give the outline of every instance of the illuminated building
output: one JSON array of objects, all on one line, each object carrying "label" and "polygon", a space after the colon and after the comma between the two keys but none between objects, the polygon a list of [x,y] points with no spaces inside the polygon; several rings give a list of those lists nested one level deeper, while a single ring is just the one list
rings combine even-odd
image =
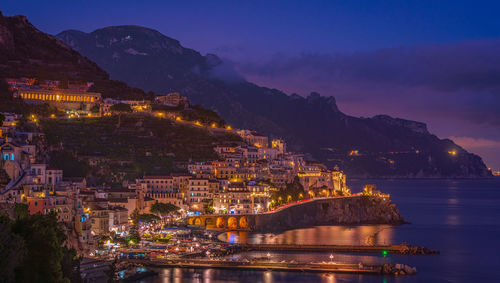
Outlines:
[{"label": "illuminated building", "polygon": [[[20,115],[13,113],[2,112],[0,114],[4,115],[5,119],[3,122],[2,127],[8,128],[11,127],[15,127]],[[1,135],[1,128],[0,130],[0,137]]]},{"label": "illuminated building", "polygon": [[101,93],[96,93],[80,91],[58,90],[30,89],[19,89],[14,93],[14,97],[23,99],[26,103],[46,103],[59,108],[70,110],[77,110],[84,106],[85,110],[90,110],[91,107],[101,101]]},{"label": "illuminated building", "polygon": [[262,147],[258,147],[257,149],[258,155],[258,159],[263,159],[272,160],[276,158],[277,158],[278,153],[278,149],[276,148],[270,148]]},{"label": "illuminated building", "polygon": [[270,169],[270,178],[272,183],[276,186],[280,188],[282,188],[286,187],[286,184],[291,183],[292,183],[294,176],[293,171],[280,168],[276,168],[278,169]]},{"label": "illuminated building", "polygon": [[25,144],[21,145],[16,142],[10,141],[7,136],[4,141],[0,141],[0,148],[1,160],[0,164],[8,175],[11,180],[15,180],[23,174],[24,170],[26,170],[34,160],[35,156],[35,146]]},{"label": "illuminated building", "polygon": [[208,162],[194,162],[189,164],[188,165],[188,172],[192,174],[198,178],[208,178],[213,175],[214,171],[214,168],[212,163]]},{"label": "illuminated building", "polygon": [[259,185],[252,181],[247,183],[241,182],[230,182],[226,188],[213,196],[215,213],[221,213],[226,212],[229,214],[247,214],[260,213],[266,211],[269,200],[269,185]]},{"label": "illuminated building", "polygon": [[326,170],[319,169],[315,170],[303,171],[297,173],[300,182],[306,192],[310,190],[324,188],[328,190],[335,191],[347,192],[348,190],[346,184],[346,176],[343,172],[334,170]]},{"label": "illuminated building", "polygon": [[374,196],[375,196],[385,199],[383,200],[387,200],[391,197],[389,196],[391,195],[382,193],[380,191],[376,189],[376,185],[372,184],[368,184],[366,185],[365,186],[363,192],[362,191],[363,195]]},{"label": "illuminated building", "polygon": [[187,198],[187,202],[190,208],[196,211],[202,211],[209,200],[211,200],[213,195],[210,189],[211,187],[209,183],[210,180],[206,179],[190,179],[187,188],[186,192]]},{"label": "illuminated building", "polygon": [[272,148],[278,149],[277,150],[278,154],[283,154],[287,152],[286,144],[284,140],[280,139],[273,139],[271,145],[272,143]]},{"label": "illuminated building", "polygon": [[174,92],[175,93],[170,93],[166,95],[159,95],[155,98],[155,102],[158,104],[164,105],[166,106],[177,107],[181,105],[185,107],[189,107],[189,102],[187,98],[188,97],[182,96],[178,93]]},{"label": "illuminated building", "polygon": [[144,182],[146,185],[147,190],[145,192],[147,196],[149,196],[148,194],[152,193],[169,192],[173,192],[174,190],[173,178],[170,176],[144,176],[143,179],[138,180],[138,182]]},{"label": "illuminated building", "polygon": [[247,130],[240,130],[236,132],[247,142],[247,143],[256,147],[264,147],[264,148],[268,147],[269,142],[267,136],[264,136],[255,131]]}]

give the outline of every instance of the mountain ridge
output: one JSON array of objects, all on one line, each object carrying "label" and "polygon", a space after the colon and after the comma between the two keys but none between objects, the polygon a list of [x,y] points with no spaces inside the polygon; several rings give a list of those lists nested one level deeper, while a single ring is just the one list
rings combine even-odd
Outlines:
[{"label": "mountain ridge", "polygon": [[[60,33],[55,37],[76,50],[73,56],[79,59],[77,50],[111,74],[111,79],[120,79],[135,87],[158,92],[178,91],[187,96],[192,102],[216,111],[226,120],[238,127],[254,129],[272,137],[284,137],[292,150],[303,151],[331,166],[340,165],[349,175],[369,177],[389,176],[460,177],[483,177],[491,175],[479,156],[469,153],[449,140],[442,140],[429,133],[423,123],[381,115],[370,118],[360,118],[348,116],[339,110],[334,97],[325,97],[313,92],[307,97],[286,94],[278,90],[262,87],[241,79],[225,80],[229,75],[238,78],[238,74],[214,54],[203,55],[192,49],[182,47],[179,42],[151,29],[134,26],[117,26],[86,33],[73,30]],[[114,97],[121,96],[121,91],[103,95]],[[450,156],[451,149],[456,152],[458,156]]]}]

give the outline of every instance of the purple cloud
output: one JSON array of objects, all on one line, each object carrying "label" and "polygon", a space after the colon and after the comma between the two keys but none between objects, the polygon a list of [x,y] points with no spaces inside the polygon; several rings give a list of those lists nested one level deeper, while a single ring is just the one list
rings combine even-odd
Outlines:
[{"label": "purple cloud", "polygon": [[[370,116],[381,113],[426,122],[433,131],[442,137],[453,136],[469,136],[475,138],[485,138],[500,141],[500,39],[486,39],[439,45],[424,45],[409,47],[399,47],[347,54],[330,54],[304,53],[297,55],[276,54],[268,60],[257,62],[249,62],[241,61],[236,64],[237,69],[249,80],[259,84],[305,95],[314,90],[328,96],[335,96],[342,111],[357,116]],[[485,157],[486,161],[500,166],[500,153],[493,157]]]}]

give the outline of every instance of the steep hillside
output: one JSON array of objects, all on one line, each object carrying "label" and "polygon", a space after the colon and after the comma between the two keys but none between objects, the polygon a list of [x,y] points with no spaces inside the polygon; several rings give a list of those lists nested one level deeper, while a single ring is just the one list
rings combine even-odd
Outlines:
[{"label": "steep hillside", "polygon": [[[165,174],[180,169],[175,166],[176,161],[185,162],[190,159],[195,160],[211,160],[218,157],[213,150],[213,144],[222,141],[240,140],[239,136],[223,133],[219,133],[185,125],[176,125],[168,120],[139,115],[112,117],[64,120],[45,118],[58,111],[46,104],[42,105],[26,104],[21,100],[13,99],[4,78],[33,77],[33,78],[66,81],[94,81],[93,90],[100,92],[106,97],[128,99],[153,98],[155,93],[146,93],[141,89],[130,87],[123,82],[109,79],[109,75],[92,61],[53,37],[37,30],[24,16],[4,17],[0,14],[0,111],[36,114],[40,117],[41,130],[46,133],[48,147],[42,146],[45,152],[41,155],[53,166],[64,169],[65,175],[71,177],[88,175],[90,181],[101,182],[118,182],[147,174]],[[206,124],[214,122],[222,126],[226,123],[216,113],[198,106],[194,106],[188,109],[176,109],[187,120],[191,119],[201,121]],[[22,118],[18,124],[19,130],[35,130],[38,126]],[[3,176],[0,171],[0,181]]]},{"label": "steep hillside", "polygon": [[216,134],[196,127],[178,124],[166,119],[162,119],[148,116],[130,115],[122,115],[119,119],[118,116],[100,118],[63,120],[55,119],[41,119],[41,130],[46,134],[51,164],[61,168],[65,168],[65,175],[72,176],[88,176],[91,181],[94,177],[98,179],[97,184],[104,182],[111,183],[134,179],[143,175],[158,175],[167,174],[180,170],[175,166],[175,162],[193,160],[206,161],[216,159],[217,155],[213,149],[214,144],[221,141],[242,141],[238,136],[227,133]]},{"label": "steep hillside", "polygon": [[109,77],[107,73],[100,68],[95,63],[81,55],[53,37],[42,33],[29,23],[25,16],[4,17],[0,15],[0,77],[13,77],[30,76],[37,77],[41,79],[64,78],[75,80],[105,80]]},{"label": "steep hillside", "polygon": [[123,80],[134,86],[161,93],[175,90],[187,95],[190,100],[216,111],[227,121],[238,127],[256,129],[268,135],[286,138],[292,149],[310,153],[314,157],[331,165],[339,164],[350,174],[355,176],[438,177],[474,177],[491,175],[479,156],[467,152],[449,140],[441,140],[427,131],[426,124],[383,116],[376,116],[372,118],[359,118],[348,116],[340,112],[333,97],[323,97],[314,92],[306,98],[295,95],[288,95],[278,90],[261,87],[244,80],[216,56],[211,54],[204,56],[197,52],[181,46],[179,42],[151,29],[134,26],[120,26],[99,29],[89,34],[73,30],[60,33],[56,37],[96,62],[111,74],[112,78]]},{"label": "steep hillside", "polygon": [[[5,78],[34,77],[43,80],[76,81],[91,81],[95,83],[94,90],[102,92],[104,96],[129,98],[138,97],[151,98],[153,94],[147,94],[140,89],[131,87],[122,82],[110,80],[107,72],[100,68],[97,64],[80,54],[52,36],[38,30],[23,16],[4,17],[0,11],[0,79]],[[0,84],[0,97],[5,100],[10,98],[3,81]]]}]

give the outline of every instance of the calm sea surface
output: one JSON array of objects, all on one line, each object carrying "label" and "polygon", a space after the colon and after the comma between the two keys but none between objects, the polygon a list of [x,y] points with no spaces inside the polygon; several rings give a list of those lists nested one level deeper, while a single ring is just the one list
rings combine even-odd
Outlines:
[{"label": "calm sea surface", "polygon": [[[231,242],[316,244],[395,244],[404,242],[414,245],[419,245],[441,251],[440,255],[411,256],[371,254],[334,254],[334,261],[357,263],[401,263],[416,267],[418,271],[418,275],[405,277],[348,275],[338,274],[318,274],[287,272],[248,272],[208,269],[185,269],[171,268],[159,269],[159,276],[147,282],[382,282],[500,282],[500,178],[484,180],[394,180],[350,181],[350,185],[354,192],[360,191],[365,183],[376,184],[380,190],[391,194],[392,201],[396,203],[403,217],[412,224],[395,227],[384,225],[360,226],[325,226],[293,230],[278,234],[232,233],[222,234],[221,238]],[[271,253],[271,257],[276,260],[317,261],[329,261],[329,252],[323,253]],[[234,256],[247,258],[267,256],[261,252],[250,252]]]}]

